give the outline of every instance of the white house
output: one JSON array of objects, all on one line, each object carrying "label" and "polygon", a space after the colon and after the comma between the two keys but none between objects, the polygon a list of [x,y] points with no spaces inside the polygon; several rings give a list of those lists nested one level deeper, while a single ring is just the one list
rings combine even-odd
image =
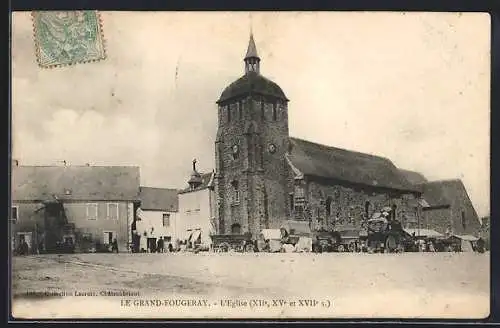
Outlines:
[{"label": "white house", "polygon": [[178,196],[179,200],[179,219],[177,223],[177,227],[179,234],[179,240],[194,244],[199,243],[205,246],[211,246],[211,235],[215,233],[216,229],[215,224],[216,217],[215,210],[215,206],[216,202],[214,188],[214,172],[201,174],[196,171],[196,161],[193,161],[193,170],[190,180],[188,181],[189,187],[179,192]]},{"label": "white house", "polygon": [[179,213],[178,190],[165,188],[140,187],[140,192],[139,197],[141,201],[141,205],[137,212],[136,231],[140,238],[139,245],[139,249],[144,250],[152,250],[161,236],[165,241],[164,245],[166,249],[171,242],[174,247],[174,243],[177,238],[177,224]]}]

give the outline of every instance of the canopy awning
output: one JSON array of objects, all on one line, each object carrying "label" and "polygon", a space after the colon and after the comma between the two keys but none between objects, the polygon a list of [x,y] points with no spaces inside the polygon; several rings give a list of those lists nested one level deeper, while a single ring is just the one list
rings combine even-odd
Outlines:
[{"label": "canopy awning", "polygon": [[480,239],[476,237],[471,235],[453,235],[453,236],[462,240],[470,241],[474,242]]},{"label": "canopy awning", "polygon": [[437,238],[444,237],[444,235],[434,230],[430,229],[419,229],[413,228],[415,229],[409,228],[404,228],[403,230],[407,233],[411,235],[415,234],[415,236],[427,237],[432,238]]},{"label": "canopy awning", "polygon": [[297,235],[309,236],[312,232],[309,226],[309,222],[307,221],[292,220],[288,220],[283,223],[282,228],[285,229],[288,234]]},{"label": "canopy awning", "polygon": [[415,207],[420,206],[423,208],[429,208],[430,206],[428,202],[423,198],[420,198],[416,199],[412,199],[408,201],[408,205],[412,207]]},{"label": "canopy awning", "polygon": [[196,230],[192,232],[189,237],[188,241],[190,241],[194,242],[199,238],[201,234],[201,230]]},{"label": "canopy awning", "polygon": [[281,239],[281,230],[279,229],[263,229],[261,232],[262,236],[264,240],[277,240]]},{"label": "canopy awning", "polygon": [[418,200],[418,202],[423,208],[427,208],[431,206],[429,204],[426,200],[422,198]]},{"label": "canopy awning", "polygon": [[378,216],[380,217],[373,218],[366,221],[371,224],[374,223],[382,222],[380,223],[386,223],[388,222],[386,218],[384,217]]},{"label": "canopy awning", "polygon": [[353,238],[357,238],[361,235],[360,234],[361,229],[345,229],[343,230],[338,230],[338,231],[343,239]]}]

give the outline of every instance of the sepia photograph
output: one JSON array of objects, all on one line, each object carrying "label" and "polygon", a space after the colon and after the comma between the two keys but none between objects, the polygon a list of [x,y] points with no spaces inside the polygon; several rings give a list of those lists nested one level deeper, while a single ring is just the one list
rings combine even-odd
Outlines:
[{"label": "sepia photograph", "polygon": [[483,319],[490,315],[490,15],[481,13],[397,12],[148,12],[84,10],[13,12],[11,19],[11,206],[9,219],[11,316],[16,319],[375,319]]}]

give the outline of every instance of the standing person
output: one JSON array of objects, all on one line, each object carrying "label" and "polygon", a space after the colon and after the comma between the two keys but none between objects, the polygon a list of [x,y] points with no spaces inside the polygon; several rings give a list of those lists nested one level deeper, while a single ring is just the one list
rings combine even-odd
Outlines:
[{"label": "standing person", "polygon": [[477,246],[476,248],[479,253],[484,253],[485,251],[485,243],[484,239],[480,238],[479,238],[477,242]]},{"label": "standing person", "polygon": [[157,252],[159,253],[163,253],[164,251],[164,242],[163,237],[161,237],[158,239],[157,246]]},{"label": "standing person", "polygon": [[170,252],[173,252],[173,247],[171,243],[169,243],[168,247],[168,251]]},{"label": "standing person", "polygon": [[28,255],[29,251],[29,246],[24,238],[23,238],[20,244],[20,248],[19,253],[21,255]]},{"label": "standing person", "polygon": [[115,250],[117,254],[119,253],[117,240],[115,237],[112,242],[112,252],[115,252]]}]

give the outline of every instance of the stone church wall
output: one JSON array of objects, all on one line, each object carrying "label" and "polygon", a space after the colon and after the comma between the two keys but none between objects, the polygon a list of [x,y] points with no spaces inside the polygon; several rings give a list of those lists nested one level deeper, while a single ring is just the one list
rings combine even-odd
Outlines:
[{"label": "stone church wall", "polygon": [[[284,219],[288,217],[288,190],[289,168],[284,158],[285,153],[288,147],[288,122],[286,103],[277,103],[273,100],[254,96],[243,99],[219,106],[219,127],[216,144],[216,163],[217,169],[216,192],[218,196],[219,218],[220,233],[230,233],[232,224],[239,224],[242,232],[259,233],[261,229],[279,227]],[[239,202],[234,202],[234,182],[237,182],[240,197]],[[233,155],[233,148],[235,144],[239,148],[237,159]],[[271,152],[269,146],[272,144],[276,146],[275,153]],[[276,115],[272,115],[274,106]],[[229,121],[228,116],[229,109],[231,112]]]},{"label": "stone church wall", "polygon": [[[315,229],[324,228],[331,228],[337,225],[352,225],[360,227],[362,218],[365,216],[365,206],[369,201],[368,214],[370,217],[374,212],[379,211],[384,207],[396,205],[396,216],[399,220],[404,221],[403,217],[405,213],[412,213],[415,215],[416,208],[408,201],[416,197],[411,194],[392,194],[382,191],[365,190],[357,188],[335,184],[330,185],[313,181],[307,181],[306,200],[307,198],[309,211]],[[330,214],[327,213],[327,205],[329,197],[331,200],[330,207]]]}]

